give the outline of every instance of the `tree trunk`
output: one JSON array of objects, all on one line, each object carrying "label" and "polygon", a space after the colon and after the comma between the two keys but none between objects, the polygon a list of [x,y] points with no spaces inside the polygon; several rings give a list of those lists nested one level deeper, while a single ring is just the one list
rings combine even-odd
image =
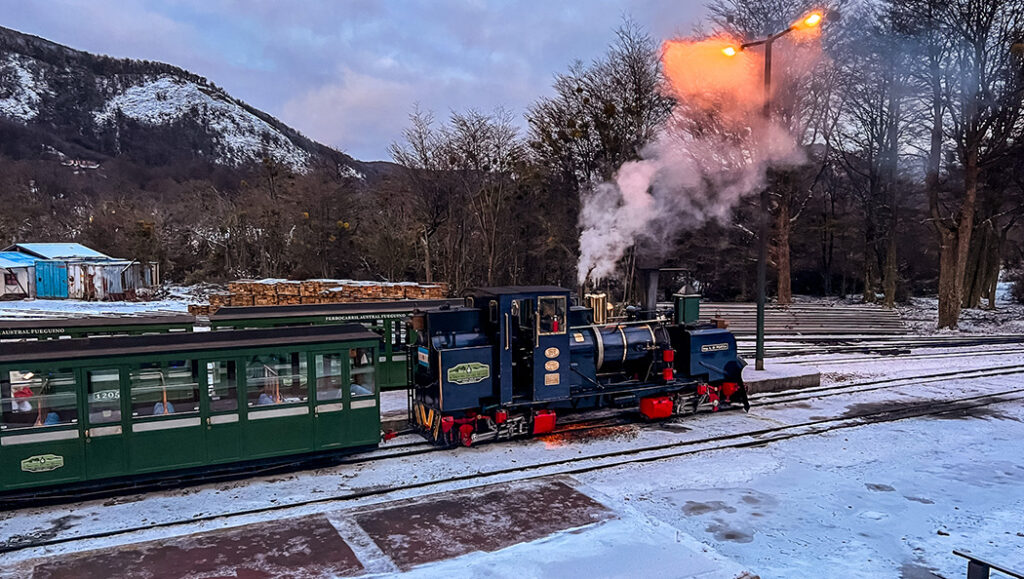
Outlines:
[{"label": "tree trunk", "polygon": [[429,284],[433,282],[432,275],[432,268],[431,257],[430,240],[428,234],[424,231],[420,239],[423,246],[424,254],[425,282]]},{"label": "tree trunk", "polygon": [[[958,319],[963,300],[964,276],[968,262],[970,250],[970,243],[972,238],[979,172],[977,147],[968,147],[965,171],[965,197],[962,204],[960,217],[957,229],[957,238],[956,261],[954,275],[955,292],[954,297],[956,301],[955,306],[956,318]],[[951,327],[957,327],[955,323]]]},{"label": "tree trunk", "polygon": [[957,247],[957,235],[956,230],[942,228],[940,232],[940,264],[938,295],[938,329],[946,328],[955,329],[958,321],[960,300],[957,295],[957,288],[955,283],[956,275]]},{"label": "tree trunk", "polygon": [[863,258],[864,268],[864,276],[863,299],[864,303],[875,303],[877,300],[876,294],[877,272],[877,257],[874,243],[875,231],[873,214],[869,207],[866,218],[864,237],[864,254]]},{"label": "tree trunk", "polygon": [[789,178],[782,180],[776,225],[776,258],[777,280],[777,304],[782,305],[792,304],[790,245],[790,237],[792,226],[790,211],[790,203],[792,195],[791,190],[792,184]]},{"label": "tree trunk", "polygon": [[885,267],[883,288],[884,292],[884,299],[883,306],[887,308],[894,308],[895,304],[897,285],[898,272],[897,263],[897,253],[895,223],[895,218],[893,218],[892,228],[889,233],[889,238],[887,242],[887,246]]}]

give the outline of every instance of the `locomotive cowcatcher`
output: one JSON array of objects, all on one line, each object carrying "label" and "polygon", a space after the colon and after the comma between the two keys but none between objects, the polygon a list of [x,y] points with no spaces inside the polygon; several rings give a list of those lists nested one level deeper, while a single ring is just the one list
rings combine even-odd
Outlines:
[{"label": "locomotive cowcatcher", "polygon": [[410,404],[411,420],[427,437],[442,445],[455,445],[553,432],[559,413],[604,407],[635,408],[648,420],[665,419],[686,409],[694,412],[706,401],[716,411],[721,403],[749,406],[741,375],[745,362],[738,356],[734,335],[726,329],[698,322],[699,296],[676,294],[672,307],[659,311],[652,301],[639,308],[630,308],[628,319],[607,324],[603,296],[588,296],[589,306],[571,306],[569,289],[549,286],[485,288],[467,291],[463,306],[446,306],[413,313],[412,325],[417,337],[411,353],[412,387]]}]

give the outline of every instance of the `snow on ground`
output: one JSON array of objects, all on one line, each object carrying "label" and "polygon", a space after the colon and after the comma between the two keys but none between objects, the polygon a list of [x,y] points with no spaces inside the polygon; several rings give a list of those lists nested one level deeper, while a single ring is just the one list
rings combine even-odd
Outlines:
[{"label": "snow on ground", "polygon": [[0,91],[0,115],[16,118],[22,121],[30,121],[38,115],[38,110],[41,99],[39,92],[45,90],[45,83],[40,83],[26,66],[34,60],[18,54],[10,53],[0,60],[0,78],[8,77],[3,84],[7,91]]},{"label": "snow on ground", "polygon": [[[479,552],[413,569],[414,577],[469,568],[476,574],[507,576],[502,569],[520,569],[522,578],[563,572],[567,576],[603,575],[600,569],[672,576],[672,562],[685,570],[685,553],[670,547],[677,543],[719,561],[719,553],[735,561],[708,575],[730,577],[734,569],[745,568],[764,577],[927,577],[931,569],[949,577],[962,575],[963,566],[948,553],[953,548],[970,549],[1011,565],[1021,565],[1024,552],[1020,512],[1024,512],[1023,468],[1018,444],[1024,433],[1024,405],[1020,401],[988,407],[953,420],[922,418],[847,428],[835,432],[717,451],[719,437],[854,415],[866,411],[995,393],[1024,386],[1021,374],[980,379],[910,380],[881,389],[823,397],[810,393],[785,405],[755,406],[750,413],[728,412],[682,417],[661,425],[632,425],[596,435],[546,437],[296,473],[57,506],[32,508],[0,514],[0,538],[50,537],[64,538],[218,515],[225,517],[10,554],[6,563],[18,566],[35,557],[55,558],[80,551],[295,516],[336,513],[437,491],[442,498],[456,489],[560,473],[558,466],[519,470],[523,467],[589,457],[582,465],[611,464],[605,453],[692,440],[694,454],[573,475],[586,492],[620,515],[618,520],[487,553]],[[1024,363],[1022,354],[908,361],[866,361],[830,369],[824,361],[819,368],[836,383]],[[291,507],[270,513],[230,516],[232,512],[388,488],[385,495]],[[468,482],[452,482],[457,476],[512,470]],[[437,481],[429,490],[399,489],[403,484]],[[401,437],[391,444],[414,442],[414,437]]]},{"label": "snow on ground", "polygon": [[1024,435],[1024,405],[1001,405],[994,413],[948,419],[917,419],[855,428],[781,442],[766,447],[716,451],[678,460],[606,470],[576,477],[587,484],[677,528],[765,578],[828,577],[913,578],[963,576],[967,563],[950,552],[959,548],[1017,569],[1024,567],[1024,491],[1019,442]]},{"label": "snow on ground", "polygon": [[[995,333],[1006,334],[1024,334],[1024,304],[1019,304],[1008,301],[1003,302],[997,301],[997,310],[971,309],[962,309],[958,333],[977,334]],[[914,297],[908,304],[896,306],[904,322],[912,332],[920,334],[936,334],[938,310],[938,298],[922,298]],[[957,332],[943,331],[938,333],[946,334]]]},{"label": "snow on ground", "polygon": [[[1011,334],[1015,333],[1024,334],[1024,305],[1011,301],[1010,282],[999,282],[997,289],[996,310],[978,309],[962,309],[958,332],[937,331],[938,301],[936,297],[912,297],[908,302],[896,305],[896,309],[910,333],[925,335],[958,333],[977,334],[986,333]],[[829,297],[803,296],[793,296],[794,304],[819,304],[833,306],[855,305],[859,307],[883,307],[876,304],[865,304],[861,296]],[[987,305],[987,299],[982,302]]]},{"label": "snow on ground", "polygon": [[199,118],[208,119],[211,127],[224,138],[219,152],[224,162],[234,165],[256,160],[264,149],[271,157],[297,171],[305,171],[310,159],[309,154],[294,144],[282,133],[223,94],[173,76],[159,76],[142,84],[131,87],[107,101],[102,109],[93,113],[97,122],[102,124],[111,120],[118,111],[128,117],[150,125],[167,124],[178,120],[190,111],[199,110]]},{"label": "snow on ground", "polygon": [[130,314],[187,313],[188,300],[169,298],[155,301],[111,301],[107,302],[91,301],[34,299],[0,302],[0,319],[19,319],[48,317],[121,315]]}]

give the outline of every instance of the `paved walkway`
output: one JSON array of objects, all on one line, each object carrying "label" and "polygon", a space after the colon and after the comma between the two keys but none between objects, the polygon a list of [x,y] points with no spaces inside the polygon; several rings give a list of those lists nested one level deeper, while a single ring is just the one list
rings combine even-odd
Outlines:
[{"label": "paved walkway", "polygon": [[65,578],[102,579],[113,577],[154,579],[175,578],[226,578],[247,579],[340,577],[410,573],[414,576],[435,577],[444,575],[510,577],[630,577],[641,567],[655,576],[686,577],[745,577],[740,567],[717,556],[676,530],[652,521],[626,507],[613,510],[568,478],[548,478],[467,490],[311,516],[254,523],[228,529],[92,551],[28,563],[24,569],[35,579]]}]

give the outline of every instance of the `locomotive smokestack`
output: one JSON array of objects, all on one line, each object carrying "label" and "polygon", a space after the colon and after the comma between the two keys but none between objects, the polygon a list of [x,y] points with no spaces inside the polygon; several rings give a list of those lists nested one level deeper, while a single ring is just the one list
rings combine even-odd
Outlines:
[{"label": "locomotive smokestack", "polygon": [[656,268],[642,268],[639,270],[641,278],[640,282],[641,296],[641,306],[645,316],[652,318],[654,317],[657,309],[657,302],[660,270]]}]

